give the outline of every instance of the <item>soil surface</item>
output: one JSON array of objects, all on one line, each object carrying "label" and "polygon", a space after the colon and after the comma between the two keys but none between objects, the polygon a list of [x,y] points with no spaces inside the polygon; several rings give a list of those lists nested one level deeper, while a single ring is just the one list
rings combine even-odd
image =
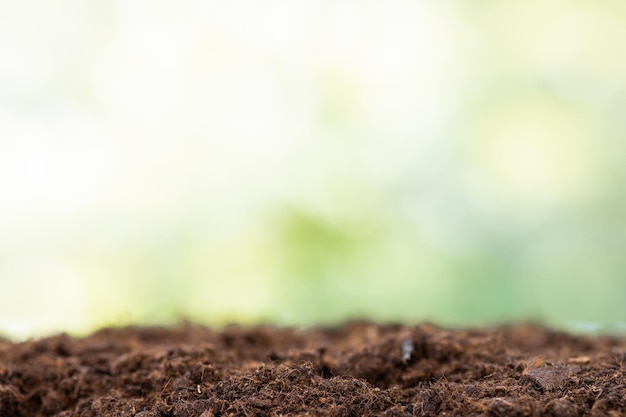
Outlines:
[{"label": "soil surface", "polygon": [[63,335],[21,343],[0,340],[0,416],[129,416],[144,417],[167,416],[279,416],[283,415],[328,416],[626,416],[626,339],[574,336],[531,325],[520,325],[492,329],[448,330],[427,324],[415,326],[379,325],[367,322],[352,322],[338,327],[300,331],[266,326],[249,328],[233,326],[217,331],[189,324],[168,328],[126,328],[101,330],[86,338],[76,339]]}]

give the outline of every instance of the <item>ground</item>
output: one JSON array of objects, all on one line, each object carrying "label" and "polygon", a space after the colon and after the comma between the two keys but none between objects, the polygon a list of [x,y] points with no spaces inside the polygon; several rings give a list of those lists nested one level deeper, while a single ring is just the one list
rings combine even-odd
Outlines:
[{"label": "ground", "polygon": [[53,416],[134,416],[138,417],[181,416],[378,416],[626,416],[626,340],[622,338],[574,336],[532,325],[519,325],[488,329],[450,330],[427,324],[412,326],[351,322],[340,326],[300,331],[264,326],[250,328],[230,326],[218,331],[190,324],[167,328],[136,328],[104,329],[84,338],[76,339],[63,335],[20,343],[0,340],[0,417]]}]

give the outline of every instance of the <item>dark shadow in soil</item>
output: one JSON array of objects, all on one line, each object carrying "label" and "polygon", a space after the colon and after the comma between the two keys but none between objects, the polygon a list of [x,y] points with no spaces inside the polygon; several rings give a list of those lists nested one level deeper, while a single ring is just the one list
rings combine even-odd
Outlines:
[{"label": "dark shadow in soil", "polygon": [[367,322],[352,322],[339,327],[300,331],[263,326],[251,328],[231,326],[220,332],[188,324],[170,328],[126,328],[101,330],[86,338],[74,339],[64,335],[16,344],[0,340],[0,417],[53,416],[175,416],[186,417],[311,415],[319,416],[626,416],[625,339],[578,337],[530,325],[511,326],[493,329],[449,330],[426,324],[412,327],[397,325],[378,325]]}]

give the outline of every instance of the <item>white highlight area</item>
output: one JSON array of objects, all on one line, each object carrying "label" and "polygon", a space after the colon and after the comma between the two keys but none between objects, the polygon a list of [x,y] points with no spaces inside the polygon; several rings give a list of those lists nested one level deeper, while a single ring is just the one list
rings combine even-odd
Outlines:
[{"label": "white highlight area", "polygon": [[85,289],[85,278],[71,262],[65,262],[59,257],[50,254],[46,256],[26,255],[8,262],[4,262],[1,269],[3,301],[0,327],[3,333],[9,333],[12,337],[22,339],[27,337],[66,330],[83,331],[89,327],[85,318],[88,313],[87,296]]}]

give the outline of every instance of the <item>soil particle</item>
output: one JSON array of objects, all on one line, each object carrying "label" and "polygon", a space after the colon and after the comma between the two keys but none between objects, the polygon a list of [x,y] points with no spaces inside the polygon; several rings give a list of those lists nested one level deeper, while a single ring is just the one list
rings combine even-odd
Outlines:
[{"label": "soil particle", "polygon": [[368,322],[352,322],[332,328],[317,328],[304,331],[266,326],[247,328],[233,325],[218,331],[188,324],[167,328],[136,328],[104,329],[84,338],[76,339],[64,335],[20,343],[0,342],[0,417],[52,416],[189,417],[261,416],[385,416],[389,417],[430,416],[537,416],[569,417],[626,415],[626,375],[623,363],[626,355],[626,339],[606,337],[579,337],[530,325],[511,326],[489,329],[448,330],[425,324],[415,326],[379,325]]},{"label": "soil particle", "polygon": [[533,368],[526,371],[526,375],[535,385],[539,390],[554,390],[563,386],[566,381],[567,381],[570,374],[575,374],[575,370],[580,368],[564,367],[544,366],[546,367]]}]

